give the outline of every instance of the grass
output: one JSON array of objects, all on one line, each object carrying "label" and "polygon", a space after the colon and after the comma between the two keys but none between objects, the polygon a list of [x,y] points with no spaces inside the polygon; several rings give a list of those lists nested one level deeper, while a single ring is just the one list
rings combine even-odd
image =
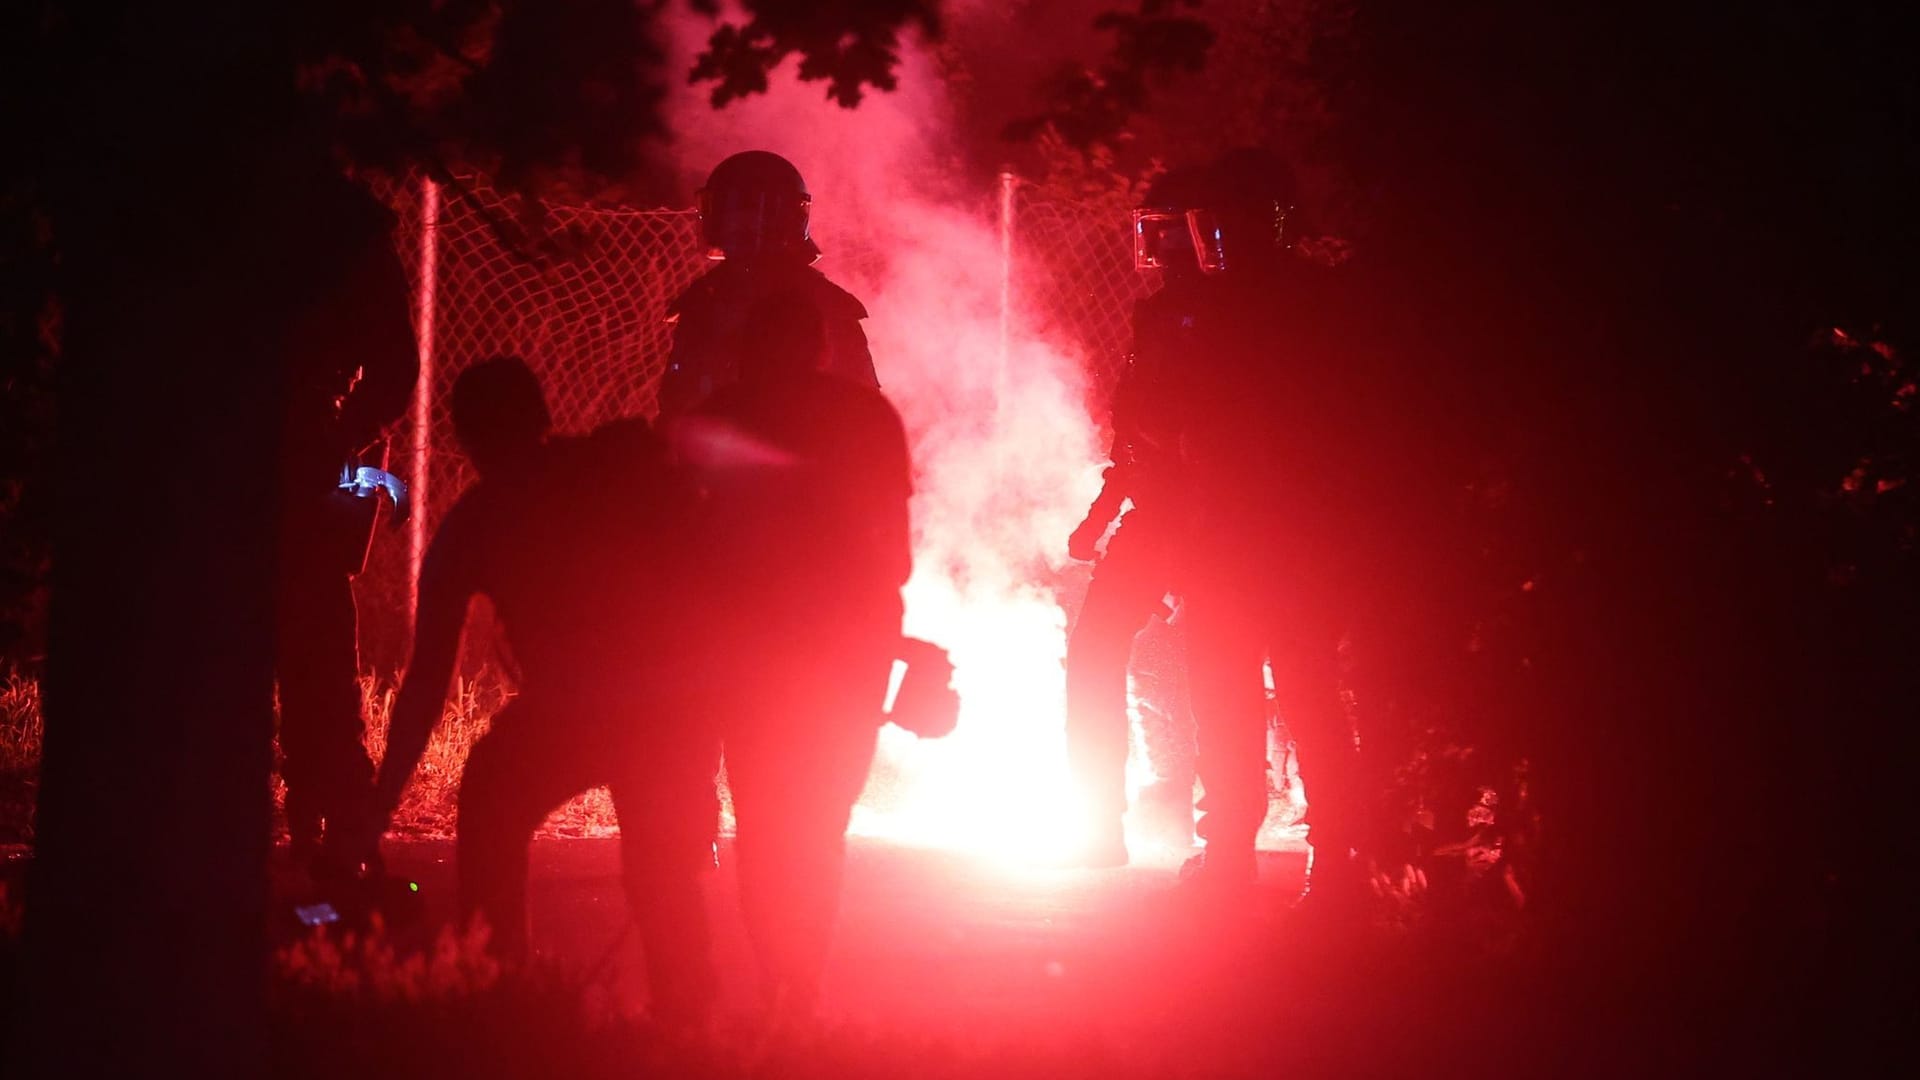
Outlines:
[{"label": "grass", "polygon": [[[514,697],[513,690],[503,676],[488,668],[472,678],[457,677],[442,718],[396,812],[393,828],[403,834],[424,839],[450,836],[454,828],[460,774],[475,742],[486,733],[492,718]],[[618,830],[612,802],[605,788],[595,788],[575,797],[548,817],[542,835],[574,837],[611,836]],[[361,681],[367,745],[377,764],[386,737],[397,689],[391,680],[371,674],[362,674]]]},{"label": "grass", "polygon": [[[453,833],[461,771],[472,746],[486,731],[491,719],[514,695],[506,679],[490,669],[456,680],[443,717],[395,814],[394,831],[413,838],[445,838]],[[39,681],[14,671],[0,685],[0,845],[30,845],[33,838],[32,822],[44,727]],[[611,798],[603,787],[582,793],[554,812],[543,826],[543,836],[597,837],[615,834],[617,827]],[[365,742],[376,763],[385,744],[397,687],[391,677],[363,672],[360,681],[366,730]],[[272,782],[276,815],[284,808],[284,786],[277,773]]]},{"label": "grass", "polygon": [[[445,932],[418,953],[396,952],[380,934],[334,940],[318,935],[278,953],[273,980],[274,1073],[283,1076],[611,1077],[615,1076],[766,1077],[1092,1078],[1258,1076],[1396,1076],[1621,1075],[1604,1049],[1586,1043],[1610,1023],[1568,1013],[1580,990],[1548,959],[1523,951],[1490,952],[1388,927],[1305,916],[1297,920],[1189,919],[1169,907],[1165,925],[1116,947],[1103,963],[1132,986],[1145,978],[1145,999],[1094,978],[1025,1019],[976,1008],[957,990],[950,1010],[915,1009],[779,1027],[753,1012],[728,1013],[700,1032],[664,1030],[628,1008],[601,972],[544,962],[528,969],[500,969],[485,962],[480,935]],[[902,972],[893,977],[903,993],[945,995],[946,988]]]},{"label": "grass", "polygon": [[0,685],[0,773],[37,772],[44,727],[39,682],[16,671],[8,673],[5,683]]},{"label": "grass", "polygon": [[0,685],[0,846],[31,844],[41,748],[44,730],[40,688],[38,681],[13,670]]},{"label": "grass", "polygon": [[[623,1010],[610,986],[552,965],[504,972],[485,955],[483,934],[442,929],[436,937],[402,945],[382,932],[303,938],[275,953],[270,986],[272,1076],[607,1078],[643,1075],[715,1077],[1125,1077],[1159,1075],[1457,1074],[1465,1068],[1496,1076],[1513,1071],[1512,1025],[1533,1022],[1528,992],[1537,963],[1511,939],[1513,907],[1484,901],[1498,875],[1487,874],[1480,888],[1442,890],[1481,895],[1481,903],[1435,905],[1426,879],[1403,875],[1387,890],[1387,918],[1363,940],[1336,945],[1295,936],[1284,942],[1236,942],[1209,984],[1167,989],[1168,1030],[1195,1032],[1174,1040],[1100,1029],[1096,1018],[1055,1031],[971,1030],[959,1020],[940,1028],[830,1024],[799,1030],[774,1030],[752,1017],[734,1015],[699,1033],[665,1031]],[[486,672],[458,682],[394,823],[403,835],[438,838],[451,832],[464,758],[513,694],[504,678]],[[7,801],[0,827],[30,839],[31,783],[37,770],[42,727],[39,687],[16,673],[0,685],[0,771],[24,786],[25,801]],[[561,836],[601,836],[615,827],[610,801],[602,789],[581,795],[550,816],[545,832]],[[391,680],[370,675],[361,678],[369,747],[383,746],[396,693]],[[12,981],[19,906],[0,883],[0,983]]]},{"label": "grass", "polygon": [[1087,1000],[1084,1019],[1063,1023],[977,1022],[958,1012],[949,1020],[772,1026],[751,1014],[733,1014],[700,1031],[666,1030],[619,1006],[608,985],[551,963],[504,971],[485,958],[483,935],[445,932],[424,953],[397,952],[377,929],[372,934],[331,939],[319,933],[276,954],[271,987],[272,1075],[290,1077],[779,1077],[1108,1078],[1247,1075],[1510,1075],[1539,1049],[1524,1042],[1528,977],[1502,964],[1443,959],[1368,935],[1333,942],[1324,935],[1184,932],[1193,947],[1182,970],[1165,972],[1166,1016],[1139,1029],[1102,1022],[1097,1001]]}]

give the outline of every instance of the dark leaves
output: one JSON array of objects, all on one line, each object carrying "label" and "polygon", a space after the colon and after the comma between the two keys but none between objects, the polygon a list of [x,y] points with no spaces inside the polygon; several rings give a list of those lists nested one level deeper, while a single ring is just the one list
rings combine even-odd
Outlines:
[{"label": "dark leaves", "polygon": [[[804,81],[827,83],[827,97],[845,107],[857,107],[868,87],[888,92],[896,88],[900,30],[914,25],[932,39],[942,32],[937,0],[886,0],[810,3],[805,0],[746,0],[746,24],[723,23],[715,31],[689,76],[689,83],[714,83],[710,98],[716,107],[767,90],[769,73],[789,57],[799,56],[798,76]],[[711,12],[713,4],[695,4],[696,10]]]},{"label": "dark leaves", "polygon": [[1040,88],[1048,106],[1042,113],[1010,123],[1005,132],[1009,139],[1025,140],[1051,128],[1076,148],[1109,145],[1125,137],[1128,123],[1146,108],[1153,82],[1176,72],[1196,73],[1203,67],[1216,38],[1214,30],[1198,18],[1179,12],[1199,6],[1196,0],[1142,0],[1137,11],[1108,11],[1095,18],[1093,28],[1116,35],[1109,57],[1096,69],[1068,67],[1058,71]]},{"label": "dark leaves", "polygon": [[[488,173],[503,189],[582,199],[618,190],[644,165],[642,146],[664,132],[665,55],[659,44],[660,3],[627,0],[416,0],[382,7],[371,0],[350,0],[315,16],[305,31],[306,86],[335,120],[343,142],[361,166],[390,171],[413,167],[472,169]],[[800,79],[827,82],[828,97],[851,108],[868,88],[894,89],[901,29],[913,24],[932,37],[940,31],[936,0],[806,3],[770,0],[745,3],[746,22],[719,24],[688,78],[713,84],[714,105],[768,90],[771,71],[796,54]],[[719,19],[721,7],[712,0],[691,0],[695,13]]]}]

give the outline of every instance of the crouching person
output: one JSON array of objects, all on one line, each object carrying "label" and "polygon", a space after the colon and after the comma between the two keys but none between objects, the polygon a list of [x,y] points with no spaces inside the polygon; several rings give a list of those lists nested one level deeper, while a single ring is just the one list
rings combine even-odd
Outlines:
[{"label": "crouching person", "polygon": [[517,673],[519,692],[472,749],[462,777],[457,824],[457,866],[462,912],[486,920],[495,952],[510,963],[528,955],[528,847],[533,833],[550,812],[584,789],[607,784],[619,819],[627,899],[645,947],[654,1012],[665,1020],[699,1023],[711,1007],[714,989],[700,876],[710,862],[717,814],[713,777],[714,739],[696,730],[692,711],[674,706],[670,662],[648,620],[655,586],[674,577],[663,564],[678,509],[663,454],[643,421],[622,421],[581,439],[548,438],[549,416],[538,381],[518,359],[502,358],[477,364],[460,375],[451,400],[456,434],[480,476],[441,524],[423,563],[413,655],[396,706],[376,789],[383,823],[390,819],[443,711],[471,598],[488,596]]}]

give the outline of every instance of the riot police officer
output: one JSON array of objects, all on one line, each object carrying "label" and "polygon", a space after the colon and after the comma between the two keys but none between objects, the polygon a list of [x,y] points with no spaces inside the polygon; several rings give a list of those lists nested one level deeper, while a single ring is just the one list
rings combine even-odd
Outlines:
[{"label": "riot police officer", "polygon": [[[329,267],[327,289],[310,297],[287,337],[283,354],[288,372],[280,466],[282,495],[277,596],[277,676],[286,818],[295,859],[305,862],[321,850],[322,831],[356,833],[369,823],[373,769],[363,745],[364,726],[359,682],[357,618],[351,580],[365,565],[375,518],[375,499],[342,489],[342,473],[358,465],[384,466],[387,433],[410,403],[419,368],[404,274],[392,250],[389,218],[369,198],[339,179],[316,204],[325,207],[332,247],[306,255],[315,266]],[[347,868],[315,865],[316,872]]]},{"label": "riot police officer", "polygon": [[[1121,818],[1127,809],[1125,770],[1129,746],[1128,671],[1135,639],[1155,614],[1170,615],[1164,599],[1174,586],[1175,541],[1184,527],[1178,443],[1182,424],[1179,360],[1191,347],[1202,282],[1184,212],[1193,176],[1173,171],[1155,183],[1133,220],[1136,270],[1162,272],[1163,287],[1134,306],[1134,346],[1112,401],[1110,460],[1101,491],[1067,545],[1071,558],[1097,561],[1089,589],[1069,639],[1067,655],[1067,746],[1084,818],[1073,861],[1088,866],[1121,865],[1129,861]],[[1178,793],[1178,814],[1187,818],[1179,840],[1190,840],[1192,776],[1175,766],[1165,785]],[[1102,554],[1096,556],[1095,546],[1119,512],[1121,521]],[[1178,699],[1170,707],[1175,728],[1185,714]]]},{"label": "riot police officer", "polygon": [[701,235],[708,257],[720,262],[670,303],[666,317],[674,326],[674,342],[660,387],[658,415],[661,422],[686,413],[717,390],[739,381],[743,354],[755,346],[743,336],[749,313],[764,301],[790,293],[801,295],[819,312],[827,334],[826,372],[872,388],[879,386],[861,323],[868,313],[860,301],[812,266],[822,253],[810,236],[811,196],[798,169],[771,151],[753,150],[734,154],[717,165],[697,195]]},{"label": "riot police officer", "polygon": [[[756,349],[746,355],[740,381],[720,391],[667,432],[702,491],[694,534],[694,576],[707,581],[706,603],[688,605],[698,636],[719,644],[695,678],[716,706],[735,814],[741,912],[761,969],[764,999],[780,1021],[807,1018],[816,1003],[837,913],[848,822],[873,760],[893,660],[901,654],[902,589],[912,570],[909,513],[913,470],[901,416],[877,390],[825,372],[830,339],[820,311],[802,295],[789,293],[752,308],[747,314]],[[740,678],[741,658],[751,658],[755,676]],[[909,673],[921,663],[909,654]]]},{"label": "riot police officer", "polygon": [[1267,717],[1263,662],[1273,666],[1275,699],[1296,745],[1296,761],[1308,800],[1314,890],[1325,895],[1348,891],[1359,879],[1351,854],[1363,838],[1357,743],[1340,683],[1341,638],[1377,597],[1380,490],[1366,480],[1372,452],[1367,381],[1346,354],[1350,328],[1340,316],[1341,272],[1302,258],[1286,228],[1292,204],[1281,167],[1262,155],[1240,152],[1208,168],[1182,213],[1202,277],[1181,374],[1180,462],[1186,513],[1178,580],[1189,634],[1189,670],[1198,739],[1197,770],[1204,792],[1198,829],[1206,848],[1185,869],[1200,884],[1235,890],[1253,881],[1255,840],[1268,808]]}]

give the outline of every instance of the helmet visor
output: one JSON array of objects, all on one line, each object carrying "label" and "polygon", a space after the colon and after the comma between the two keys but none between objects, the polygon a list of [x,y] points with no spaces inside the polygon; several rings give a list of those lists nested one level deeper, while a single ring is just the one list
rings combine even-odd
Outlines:
[{"label": "helmet visor", "polygon": [[1132,211],[1132,229],[1134,245],[1134,263],[1136,270],[1164,269],[1184,258],[1190,243],[1188,227],[1183,212],[1168,209],[1139,208]]},{"label": "helmet visor", "polygon": [[749,258],[776,251],[805,248],[809,241],[810,199],[802,195],[735,189],[702,188],[696,195],[701,234],[710,259]]},{"label": "helmet visor", "polygon": [[1187,229],[1189,240],[1200,270],[1204,273],[1218,273],[1227,269],[1226,232],[1218,213],[1209,209],[1193,209],[1186,212],[1183,222]]}]

